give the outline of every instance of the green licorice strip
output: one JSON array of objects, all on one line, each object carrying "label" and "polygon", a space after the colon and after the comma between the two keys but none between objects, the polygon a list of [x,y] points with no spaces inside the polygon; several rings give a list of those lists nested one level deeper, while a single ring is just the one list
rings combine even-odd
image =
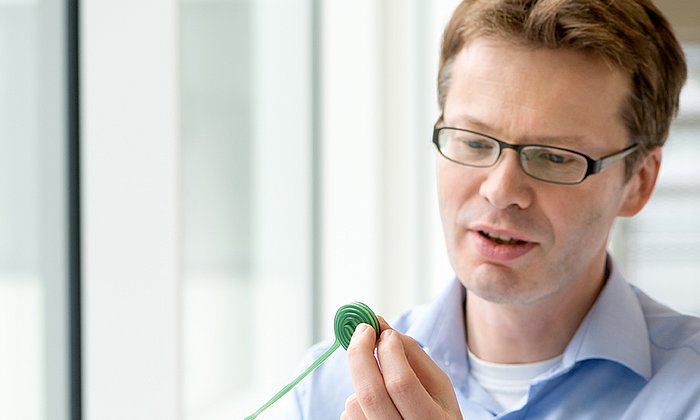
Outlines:
[{"label": "green licorice strip", "polygon": [[324,353],[311,365],[294,380],[283,388],[253,414],[245,418],[245,420],[252,420],[254,419],[265,410],[271,406],[289,391],[295,387],[300,381],[320,365],[336,350],[340,347],[340,343],[336,340],[332,346]]},{"label": "green licorice strip", "polygon": [[377,318],[373,311],[366,305],[360,302],[354,302],[340,307],[335,315],[334,328],[336,340],[330,348],[325,352],[295,379],[283,388],[253,414],[243,420],[253,420],[292,389],[304,378],[319,366],[334,352],[341,346],[347,350],[351,338],[357,326],[361,323],[365,323],[373,327],[376,334],[376,339],[379,339],[379,323]]}]

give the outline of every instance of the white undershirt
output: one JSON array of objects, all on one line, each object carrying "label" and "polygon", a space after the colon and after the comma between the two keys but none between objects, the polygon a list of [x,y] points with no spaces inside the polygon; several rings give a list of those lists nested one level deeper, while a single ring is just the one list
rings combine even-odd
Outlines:
[{"label": "white undershirt", "polygon": [[520,364],[501,364],[484,361],[476,357],[472,352],[468,350],[470,373],[475,379],[501,406],[506,412],[515,408],[528,393],[529,386],[533,379],[549,370],[561,361],[562,355],[540,362]]}]

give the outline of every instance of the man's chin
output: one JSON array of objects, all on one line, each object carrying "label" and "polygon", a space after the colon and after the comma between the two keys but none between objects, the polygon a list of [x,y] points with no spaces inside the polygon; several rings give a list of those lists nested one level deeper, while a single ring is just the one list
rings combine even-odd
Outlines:
[{"label": "man's chin", "polygon": [[501,267],[485,267],[481,266],[473,270],[470,275],[458,277],[469,293],[485,301],[497,304],[529,305],[535,303],[541,299],[540,293],[525,287],[520,277],[515,275],[511,270]]}]

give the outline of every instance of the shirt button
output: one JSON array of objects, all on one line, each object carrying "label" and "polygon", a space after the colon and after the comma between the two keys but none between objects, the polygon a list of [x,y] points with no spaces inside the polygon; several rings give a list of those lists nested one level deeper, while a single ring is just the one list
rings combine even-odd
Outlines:
[{"label": "shirt button", "polygon": [[452,364],[451,363],[449,360],[445,360],[444,363],[445,366],[448,367]]}]

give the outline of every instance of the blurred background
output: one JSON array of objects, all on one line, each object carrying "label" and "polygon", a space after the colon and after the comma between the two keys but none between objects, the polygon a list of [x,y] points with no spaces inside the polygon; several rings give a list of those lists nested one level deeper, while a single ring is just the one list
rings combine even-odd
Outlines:
[{"label": "blurred background", "polygon": [[[434,89],[441,31],[457,1],[395,0],[129,0],[117,1],[0,0],[0,419],[164,419],[209,420],[240,418],[252,412],[294,376],[306,348],[316,341],[331,338],[336,307],[360,299],[390,320],[410,306],[430,301],[452,276],[445,254],[435,198],[431,128],[438,115]],[[658,0],[683,42],[690,70],[654,197],[639,216],[618,222],[610,247],[627,278],[659,300],[683,312],[700,314],[700,3],[677,0]]]}]

